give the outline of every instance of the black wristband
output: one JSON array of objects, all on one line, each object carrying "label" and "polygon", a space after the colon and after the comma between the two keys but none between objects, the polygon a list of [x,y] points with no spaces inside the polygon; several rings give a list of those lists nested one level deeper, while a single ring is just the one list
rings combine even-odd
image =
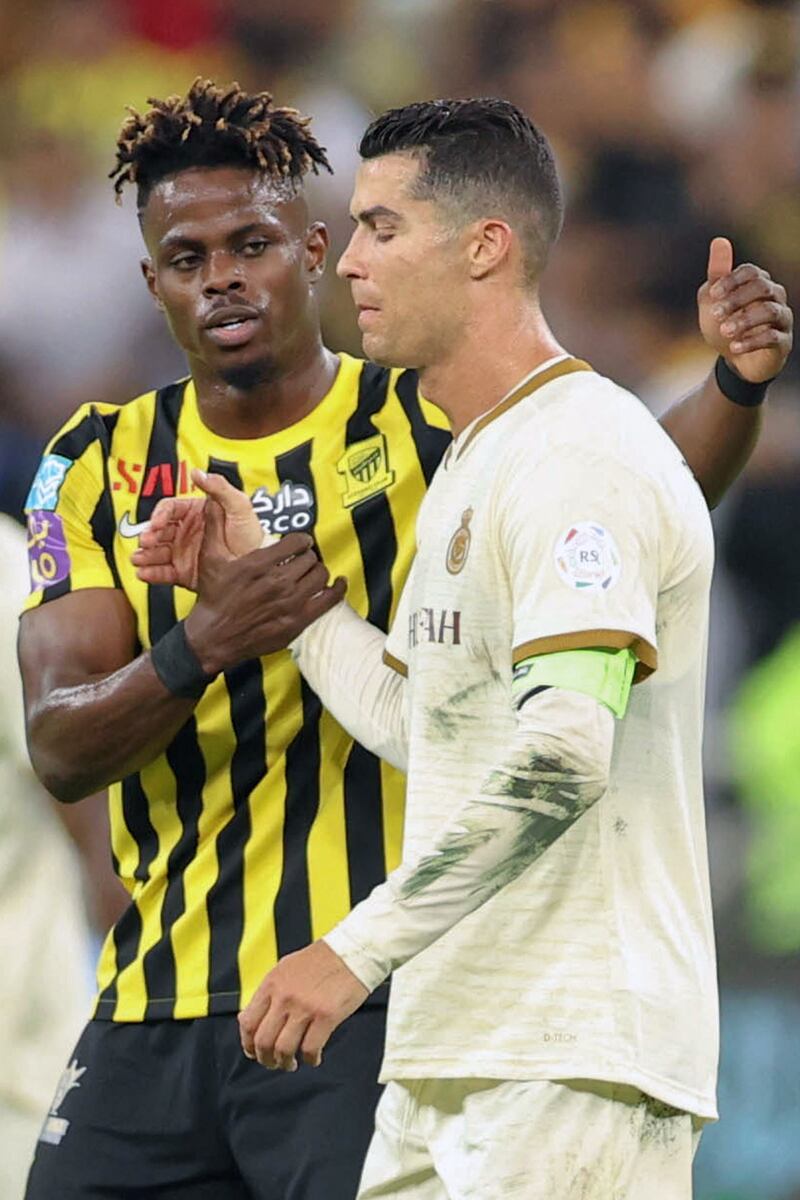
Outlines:
[{"label": "black wristband", "polygon": [[761,383],[753,383],[744,379],[729,365],[723,357],[719,356],[716,361],[714,372],[717,385],[725,397],[735,404],[745,407],[756,407],[763,403],[771,379]]},{"label": "black wristband", "polygon": [[153,667],[160,680],[168,690],[176,696],[188,699],[198,699],[203,695],[208,685],[216,676],[204,672],[201,664],[187,640],[183,621],[178,621],[151,649],[150,655]]}]

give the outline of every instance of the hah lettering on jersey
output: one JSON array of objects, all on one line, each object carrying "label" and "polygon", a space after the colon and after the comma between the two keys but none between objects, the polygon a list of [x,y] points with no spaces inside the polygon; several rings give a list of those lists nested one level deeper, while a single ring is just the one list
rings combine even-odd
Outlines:
[{"label": "hah lettering on jersey", "polygon": [[457,645],[461,644],[461,610],[436,609],[428,607],[422,607],[409,615],[408,643],[411,649],[422,643],[431,643]]}]

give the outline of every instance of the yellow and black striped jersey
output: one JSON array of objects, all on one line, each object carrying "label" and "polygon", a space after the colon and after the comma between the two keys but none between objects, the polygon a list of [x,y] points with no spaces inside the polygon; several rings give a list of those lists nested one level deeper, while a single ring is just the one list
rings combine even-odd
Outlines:
[{"label": "yellow and black striped jersey", "polygon": [[[327,932],[399,862],[403,814],[403,778],[349,739],[309,689],[286,652],[239,664],[214,681],[163,755],[110,789],[112,848],[116,869],[132,900],[104,945],[98,968],[97,1017],[123,1021],[193,1017],[239,1010],[277,959]],[[233,440],[216,435],[201,422],[192,381],[178,382],[119,407],[105,404],[83,406],[49,445],[27,501],[32,586],[29,608],[84,588],[122,588],[135,612],[140,644],[147,649],[190,610],[195,597],[182,589],[141,584],[130,561],[140,529],[161,497],[191,493],[191,467],[217,471],[248,492],[265,528],[275,533],[310,530],[332,575],[347,577],[349,602],[370,621],[387,628],[413,555],[415,514],[449,439],[445,416],[419,396],[414,371],[392,371],[342,355],[336,381],[317,407],[294,425],[264,438]]]}]

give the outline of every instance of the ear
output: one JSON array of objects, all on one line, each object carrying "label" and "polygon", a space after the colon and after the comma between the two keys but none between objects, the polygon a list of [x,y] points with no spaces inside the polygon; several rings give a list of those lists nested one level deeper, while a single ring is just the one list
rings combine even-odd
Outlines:
[{"label": "ear", "polygon": [[470,278],[477,280],[486,277],[507,261],[511,253],[514,235],[508,223],[500,219],[496,218],[481,221],[475,224],[468,247]]},{"label": "ear", "polygon": [[305,245],[305,257],[306,267],[311,285],[315,285],[322,277],[325,270],[329,245],[329,235],[326,225],[321,222],[314,222],[307,230]]},{"label": "ear", "polygon": [[140,261],[140,267],[148,289],[160,311],[164,311],[164,306],[158,292],[155,271],[152,264],[152,259],[145,258]]}]

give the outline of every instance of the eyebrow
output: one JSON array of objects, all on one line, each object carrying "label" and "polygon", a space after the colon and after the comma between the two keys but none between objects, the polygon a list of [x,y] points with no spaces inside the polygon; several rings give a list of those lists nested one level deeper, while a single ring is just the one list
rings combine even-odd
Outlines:
[{"label": "eyebrow", "polygon": [[351,214],[351,220],[362,222],[369,224],[373,224],[376,218],[385,217],[401,220],[401,214],[383,205],[378,204],[363,210],[356,217]]},{"label": "eyebrow", "polygon": [[[178,246],[198,247],[203,245],[202,239],[190,236],[182,232],[179,226],[177,231],[168,234],[160,244],[161,249],[172,249]],[[237,228],[231,231],[227,236],[228,242],[246,237],[253,233],[267,229],[272,225],[274,230],[274,223],[267,220],[259,220]]]}]

